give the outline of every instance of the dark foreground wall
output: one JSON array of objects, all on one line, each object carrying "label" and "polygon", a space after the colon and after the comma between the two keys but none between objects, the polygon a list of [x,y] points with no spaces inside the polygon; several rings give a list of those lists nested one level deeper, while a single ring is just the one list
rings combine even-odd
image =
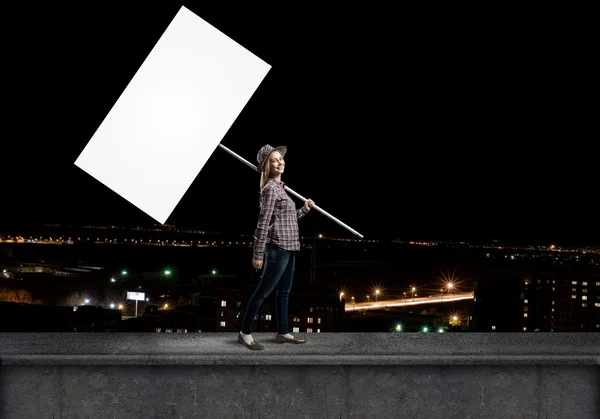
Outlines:
[{"label": "dark foreground wall", "polygon": [[4,419],[29,418],[206,418],[309,418],[313,419],[364,418],[482,419],[486,418],[597,419],[600,415],[600,333],[559,334],[417,333],[337,333],[306,334],[308,342],[302,345],[276,344],[273,334],[254,333],[255,338],[265,345],[264,351],[250,351],[238,344],[234,333],[195,334],[120,333],[108,334],[32,334],[0,333],[0,416]]}]

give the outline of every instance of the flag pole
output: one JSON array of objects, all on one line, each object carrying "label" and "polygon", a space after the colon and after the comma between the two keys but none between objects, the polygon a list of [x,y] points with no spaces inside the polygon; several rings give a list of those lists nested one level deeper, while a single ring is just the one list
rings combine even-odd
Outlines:
[{"label": "flag pole", "polygon": [[[328,217],[357,236],[362,239],[364,235],[362,235],[347,225],[320,208],[316,204],[311,208],[313,208],[320,212],[324,215]],[[251,168],[258,172],[260,171],[256,166],[246,160],[231,150],[221,144],[218,144],[219,147]],[[285,190],[289,192],[306,203],[307,199],[303,197],[288,187],[284,186]]]}]

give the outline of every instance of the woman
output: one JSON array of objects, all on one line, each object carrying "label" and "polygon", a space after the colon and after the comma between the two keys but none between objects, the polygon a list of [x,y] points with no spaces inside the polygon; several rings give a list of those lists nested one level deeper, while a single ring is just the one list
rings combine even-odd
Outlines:
[{"label": "woman", "polygon": [[288,301],[294,272],[295,252],[300,250],[300,245],[297,220],[303,218],[315,204],[309,198],[301,209],[297,210],[294,201],[286,194],[281,177],[285,167],[284,157],[288,147],[282,146],[274,148],[267,144],[258,151],[257,158],[261,174],[260,187],[261,191],[259,220],[256,228],[252,264],[257,269],[264,268],[259,282],[247,306],[238,341],[251,350],[265,349],[252,336],[254,318],[265,299],[277,285],[276,304],[277,329],[276,342],[305,343],[306,340],[292,336],[288,330]]}]

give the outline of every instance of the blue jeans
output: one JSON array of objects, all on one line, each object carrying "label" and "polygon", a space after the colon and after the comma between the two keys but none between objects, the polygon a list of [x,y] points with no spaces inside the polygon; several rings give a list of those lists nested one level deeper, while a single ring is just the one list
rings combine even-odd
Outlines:
[{"label": "blue jeans", "polygon": [[266,243],[265,248],[263,266],[263,271],[259,282],[247,305],[241,331],[246,334],[251,334],[253,330],[254,318],[265,300],[277,285],[276,304],[277,328],[279,334],[284,334],[288,333],[288,305],[289,295],[292,285],[295,261],[295,251],[289,251],[269,243]]}]

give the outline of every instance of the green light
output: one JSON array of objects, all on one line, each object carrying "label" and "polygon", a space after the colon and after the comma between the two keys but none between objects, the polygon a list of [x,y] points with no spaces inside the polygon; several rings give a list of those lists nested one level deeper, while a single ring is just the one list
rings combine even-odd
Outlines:
[{"label": "green light", "polygon": [[216,270],[212,270],[212,273],[213,275],[217,273],[217,271]]},{"label": "green light", "polygon": [[166,275],[170,275],[171,273],[171,271],[169,270],[165,270],[164,274]]},{"label": "green light", "polygon": [[423,332],[428,332],[428,327],[423,327],[422,331],[423,329]]},{"label": "green light", "polygon": [[125,271],[124,269],[122,272],[122,275],[126,275],[127,273],[126,269]]}]

